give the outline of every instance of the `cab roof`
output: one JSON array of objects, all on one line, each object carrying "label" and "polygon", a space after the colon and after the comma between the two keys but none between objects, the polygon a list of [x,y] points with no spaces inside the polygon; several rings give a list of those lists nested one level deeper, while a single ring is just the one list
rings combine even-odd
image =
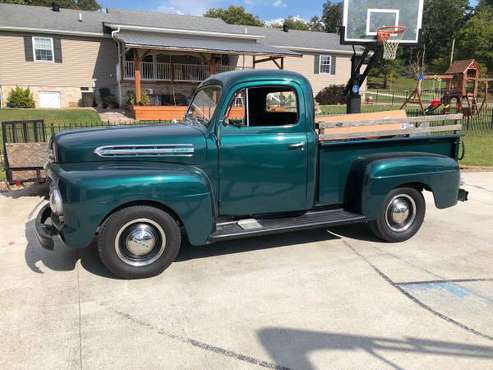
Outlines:
[{"label": "cab roof", "polygon": [[304,87],[308,87],[311,89],[309,81],[302,75],[298,73],[282,70],[261,70],[258,69],[254,70],[247,70],[228,72],[217,74],[210,77],[201,83],[200,87],[208,85],[221,85],[224,89],[228,89],[230,87],[239,83],[258,81],[286,80],[295,81]]}]

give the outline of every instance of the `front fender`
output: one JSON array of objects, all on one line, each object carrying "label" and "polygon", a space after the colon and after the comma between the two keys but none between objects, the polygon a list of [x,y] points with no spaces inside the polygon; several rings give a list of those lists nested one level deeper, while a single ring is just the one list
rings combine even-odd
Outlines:
[{"label": "front fender", "polygon": [[213,197],[210,184],[206,175],[197,168],[183,165],[156,163],[90,163],[59,165],[50,165],[49,172],[50,178],[57,183],[64,200],[64,223],[60,230],[63,240],[67,245],[78,248],[86,247],[91,241],[103,220],[116,209],[131,203],[150,202],[159,204],[175,213],[183,224],[190,242],[194,245],[205,244],[214,227],[214,216]]},{"label": "front fender", "polygon": [[432,154],[414,153],[388,153],[384,155],[369,156],[358,158],[353,165],[346,189],[347,209],[365,215],[370,221],[377,218],[386,197],[392,189],[403,186],[416,186],[433,192],[436,208],[443,209],[456,205],[458,201],[458,194],[460,183],[460,174],[458,162],[446,156]]}]

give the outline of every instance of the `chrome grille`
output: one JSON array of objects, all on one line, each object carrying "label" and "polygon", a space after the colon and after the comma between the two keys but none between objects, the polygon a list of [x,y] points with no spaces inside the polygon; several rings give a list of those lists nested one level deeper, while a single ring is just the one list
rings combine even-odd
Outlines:
[{"label": "chrome grille", "polygon": [[191,144],[151,144],[147,145],[125,145],[103,146],[99,147],[94,150],[95,154],[101,157],[123,157],[127,158],[136,157],[165,157],[170,156],[174,157],[178,156],[185,157],[189,157],[193,155],[194,151],[194,146]]}]

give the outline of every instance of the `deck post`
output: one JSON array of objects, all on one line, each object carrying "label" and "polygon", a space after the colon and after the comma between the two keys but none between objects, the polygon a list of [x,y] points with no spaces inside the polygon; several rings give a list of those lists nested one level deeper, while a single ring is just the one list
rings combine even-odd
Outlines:
[{"label": "deck post", "polygon": [[136,105],[140,104],[142,98],[141,79],[141,61],[140,54],[138,49],[134,49],[134,54],[135,76],[135,95]]}]

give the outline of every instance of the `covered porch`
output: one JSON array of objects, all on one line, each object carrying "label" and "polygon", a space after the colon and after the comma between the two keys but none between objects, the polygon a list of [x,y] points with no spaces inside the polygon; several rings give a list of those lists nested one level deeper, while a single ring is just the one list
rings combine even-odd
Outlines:
[{"label": "covered porch", "polygon": [[[137,121],[156,120],[179,120],[183,118],[190,99],[198,84],[213,74],[256,67],[258,63],[271,62],[283,69],[283,59],[287,56],[299,56],[290,51],[272,47],[258,42],[259,36],[238,34],[233,39],[212,37],[193,37],[186,35],[171,35],[163,33],[122,30],[112,33],[118,45],[118,63],[117,67],[118,97],[121,105],[128,105]],[[245,65],[246,56],[254,56],[254,65]]]}]

